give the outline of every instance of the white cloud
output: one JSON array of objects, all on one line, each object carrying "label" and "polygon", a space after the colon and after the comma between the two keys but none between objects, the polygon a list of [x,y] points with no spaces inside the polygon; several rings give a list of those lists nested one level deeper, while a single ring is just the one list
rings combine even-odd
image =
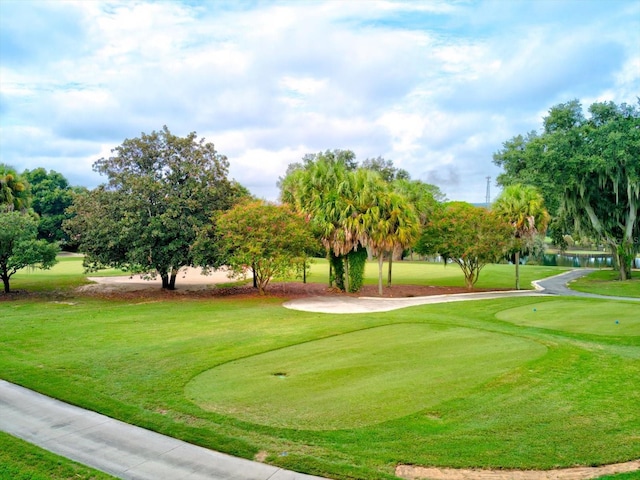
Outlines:
[{"label": "white cloud", "polygon": [[0,70],[0,161],[28,168],[42,166],[60,171],[75,182],[93,186],[99,180],[91,170],[92,163],[127,138],[167,126],[179,136],[195,130],[230,158],[232,175],[258,195],[275,199],[277,178],[303,154],[336,148],[352,148],[360,159],[382,155],[419,178],[437,181],[450,198],[483,202],[487,175],[498,175],[490,156],[511,136],[540,127],[541,117],[553,104],[579,98],[586,105],[595,100],[634,101],[640,86],[639,31],[640,8],[632,2],[502,2],[462,3],[446,1],[264,2],[255,4],[216,2],[155,2],[140,0],[100,2],[0,2],[0,46],[3,60]]}]

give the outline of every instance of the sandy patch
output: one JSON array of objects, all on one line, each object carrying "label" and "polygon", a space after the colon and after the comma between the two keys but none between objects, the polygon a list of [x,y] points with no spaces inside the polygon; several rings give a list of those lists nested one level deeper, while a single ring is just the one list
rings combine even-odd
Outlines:
[{"label": "sandy patch", "polygon": [[395,475],[406,480],[584,480],[593,479],[604,475],[640,471],[640,459],[628,462],[595,467],[578,467],[543,471],[527,470],[520,471],[514,470],[495,470],[461,469],[426,467],[407,465],[400,465],[396,468]]},{"label": "sandy patch", "polygon": [[[136,275],[102,277],[94,276],[86,278],[94,283],[80,287],[78,290],[82,292],[99,292],[136,291],[152,289],[161,289],[162,283],[159,275],[154,279],[146,277],[143,275],[134,274]],[[229,273],[227,269],[221,269],[213,271],[206,275],[202,274],[202,268],[184,267],[179,272],[176,278],[176,290],[185,292],[203,290],[211,288],[218,284],[232,282],[237,280],[229,277]]]}]

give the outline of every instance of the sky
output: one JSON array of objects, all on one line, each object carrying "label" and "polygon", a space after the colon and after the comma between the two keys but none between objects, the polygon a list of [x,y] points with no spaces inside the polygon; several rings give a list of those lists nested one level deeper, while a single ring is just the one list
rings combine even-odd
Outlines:
[{"label": "sky", "polygon": [[108,180],[92,170],[94,161],[112,156],[111,150],[126,140],[167,127],[181,137],[195,131],[230,160],[230,175],[261,199],[277,200],[277,182],[289,165],[307,154],[336,149],[352,149],[358,161],[381,156],[418,179],[439,186],[449,199],[484,203],[489,176],[492,200],[499,190],[494,181],[501,170],[492,163],[492,155],[511,137],[541,128],[543,118],[552,106],[578,98],[585,110],[596,101],[636,104],[640,90],[640,0],[372,1],[368,0],[230,1],[84,1],[0,0],[0,161],[21,171],[41,167],[62,173],[72,184],[92,188]]}]

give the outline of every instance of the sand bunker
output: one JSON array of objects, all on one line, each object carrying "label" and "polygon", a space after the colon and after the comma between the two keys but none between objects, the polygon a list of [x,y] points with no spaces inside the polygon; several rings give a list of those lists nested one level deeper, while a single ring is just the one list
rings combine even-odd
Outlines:
[{"label": "sand bunker", "polygon": [[[154,279],[147,278],[143,275],[134,274],[136,275],[100,277],[94,276],[86,278],[94,283],[80,287],[78,291],[91,292],[101,292],[136,291],[154,289],[160,289],[162,285],[159,275]],[[203,290],[211,288],[218,284],[233,282],[237,280],[229,277],[229,272],[226,268],[213,271],[206,275],[202,275],[202,268],[183,267],[179,272],[176,278],[176,290],[185,292]]]}]

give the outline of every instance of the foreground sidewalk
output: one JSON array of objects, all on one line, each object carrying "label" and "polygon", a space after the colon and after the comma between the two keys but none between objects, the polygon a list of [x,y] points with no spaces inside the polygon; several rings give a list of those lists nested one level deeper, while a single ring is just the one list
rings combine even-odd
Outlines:
[{"label": "foreground sidewalk", "polygon": [[0,379],[0,430],[25,440],[53,452],[123,479],[150,480],[309,480],[320,478],[284,470],[277,467],[234,457],[200,447],[135,426],[129,425],[97,413],[82,409],[59,401]]}]

